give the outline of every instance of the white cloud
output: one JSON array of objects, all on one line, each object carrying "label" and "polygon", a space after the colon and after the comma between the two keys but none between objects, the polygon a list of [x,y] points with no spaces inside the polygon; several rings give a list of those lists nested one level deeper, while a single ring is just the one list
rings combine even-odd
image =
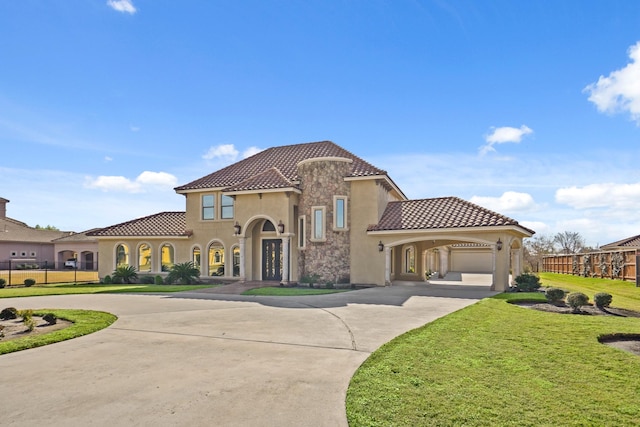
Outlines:
[{"label": "white cloud", "polygon": [[247,149],[243,151],[242,156],[243,158],[247,158],[260,152],[264,150],[258,147],[252,146]]},{"label": "white cloud", "polygon": [[556,191],[555,198],[556,202],[568,205],[578,209],[602,207],[625,209],[640,209],[640,183],[625,184],[609,183],[599,183],[597,184],[590,184],[583,187],[572,186],[572,187],[561,188]]},{"label": "white cloud", "polygon": [[94,189],[98,189],[107,192],[113,191],[117,192],[136,193],[144,192],[154,187],[160,189],[176,187],[177,178],[170,174],[163,172],[156,172],[144,171],[133,181],[128,178],[121,176],[100,176],[96,178],[88,177],[85,180],[85,188]]},{"label": "white cloud", "polygon": [[536,232],[537,235],[544,235],[548,234],[552,231],[552,227],[544,222],[540,221],[519,221],[519,224],[523,226]]},{"label": "white cloud", "polygon": [[105,156],[104,160],[105,162],[109,162],[113,161],[113,158],[109,156]]},{"label": "white cloud", "polygon": [[131,0],[108,0],[107,5],[116,11],[126,13],[133,14],[137,11]]},{"label": "white cloud", "polygon": [[531,194],[512,191],[506,191],[499,197],[491,197],[473,196],[470,200],[471,202],[482,206],[500,213],[507,212],[517,212],[530,211],[536,209],[537,206]]},{"label": "white cloud", "polygon": [[494,147],[495,144],[511,143],[520,143],[524,136],[533,133],[532,129],[525,125],[523,125],[519,128],[509,127],[492,127],[492,132],[485,136],[486,144],[480,147],[480,154],[483,155],[489,152],[494,152],[496,151]]},{"label": "white cloud", "polygon": [[139,132],[141,128],[138,126],[130,125],[130,130],[133,132]]},{"label": "white cloud", "polygon": [[628,52],[631,62],[623,68],[611,72],[608,77],[600,76],[598,81],[587,86],[583,91],[590,94],[588,100],[594,103],[600,112],[608,113],[612,114],[622,112],[628,112],[637,125],[640,126],[640,41],[629,48]]},{"label": "white cloud", "polygon": [[239,152],[234,146],[233,144],[223,144],[219,145],[210,147],[208,151],[202,156],[205,160],[221,159],[229,161],[234,161],[238,158]]}]

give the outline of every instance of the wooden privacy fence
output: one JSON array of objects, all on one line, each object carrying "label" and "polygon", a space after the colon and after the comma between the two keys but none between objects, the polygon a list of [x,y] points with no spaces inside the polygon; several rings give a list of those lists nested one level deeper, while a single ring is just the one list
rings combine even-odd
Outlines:
[{"label": "wooden privacy fence", "polygon": [[543,257],[543,271],[555,273],[578,275],[585,277],[597,277],[615,279],[630,281],[635,281],[636,285],[640,287],[640,272],[637,265],[640,264],[640,250],[627,250],[560,255],[547,255]]}]

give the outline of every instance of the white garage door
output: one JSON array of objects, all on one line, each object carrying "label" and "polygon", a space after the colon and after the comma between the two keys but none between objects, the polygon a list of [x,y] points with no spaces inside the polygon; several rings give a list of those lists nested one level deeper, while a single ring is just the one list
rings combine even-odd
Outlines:
[{"label": "white garage door", "polygon": [[451,253],[451,271],[467,273],[492,273],[493,261],[491,249],[485,248],[480,249],[453,249]]}]

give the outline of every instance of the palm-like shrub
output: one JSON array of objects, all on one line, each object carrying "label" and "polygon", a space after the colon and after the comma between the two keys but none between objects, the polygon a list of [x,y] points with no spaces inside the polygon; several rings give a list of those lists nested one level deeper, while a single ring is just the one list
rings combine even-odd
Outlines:
[{"label": "palm-like shrub", "polygon": [[181,284],[192,284],[197,282],[200,274],[199,270],[192,261],[187,262],[175,264],[171,267],[168,275],[164,281],[168,284],[176,283]]},{"label": "palm-like shrub", "polygon": [[138,276],[135,267],[131,266],[121,265],[116,268],[112,275],[112,280],[116,280],[120,282],[128,284],[136,282]]}]

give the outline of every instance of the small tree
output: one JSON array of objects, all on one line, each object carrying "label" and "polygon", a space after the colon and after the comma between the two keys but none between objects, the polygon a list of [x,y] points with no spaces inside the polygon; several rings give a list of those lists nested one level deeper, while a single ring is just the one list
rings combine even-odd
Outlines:
[{"label": "small tree", "polygon": [[587,305],[589,300],[588,296],[583,293],[579,292],[571,292],[567,297],[567,303],[572,309],[572,313],[579,313],[581,312],[580,308],[585,305]]},{"label": "small tree", "polygon": [[188,284],[197,283],[200,273],[199,269],[195,266],[193,262],[189,261],[182,263],[174,264],[170,269],[169,273],[166,278],[165,282],[168,284],[176,283],[183,284]]},{"label": "small tree", "polygon": [[121,265],[116,268],[112,275],[112,279],[128,284],[136,282],[138,276],[135,267],[126,265]]},{"label": "small tree", "polygon": [[608,293],[603,292],[599,292],[594,295],[594,303],[597,307],[603,309],[601,308],[609,307],[612,301],[612,295]]},{"label": "small tree", "polygon": [[540,283],[539,277],[533,274],[529,273],[523,273],[515,278],[516,286],[518,291],[523,292],[533,292],[540,288],[541,284]]},{"label": "small tree", "polygon": [[565,291],[559,288],[552,287],[547,289],[546,288],[545,295],[549,303],[554,304],[559,302],[563,300],[565,296]]}]

